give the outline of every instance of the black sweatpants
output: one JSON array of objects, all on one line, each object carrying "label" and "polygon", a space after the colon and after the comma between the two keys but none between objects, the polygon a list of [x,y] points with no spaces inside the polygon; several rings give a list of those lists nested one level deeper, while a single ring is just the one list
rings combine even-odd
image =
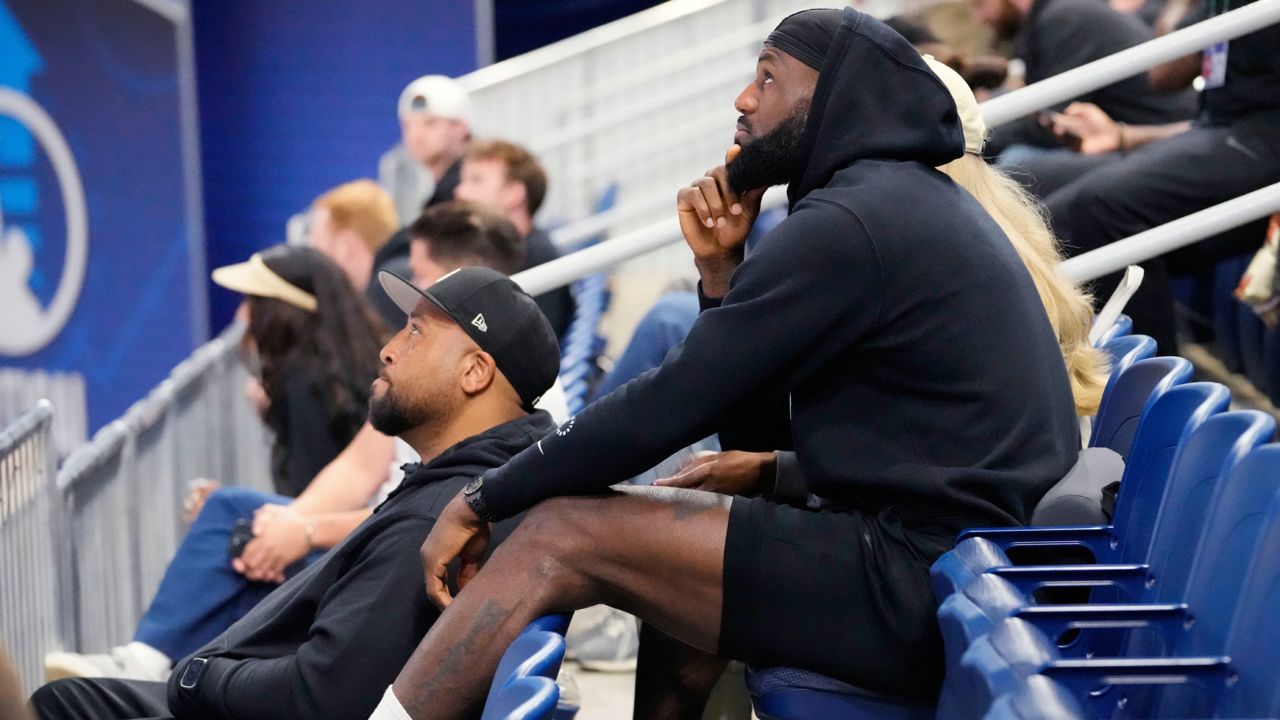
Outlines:
[{"label": "black sweatpants", "polygon": [[[1077,255],[1280,181],[1280,123],[1274,118],[1238,122],[1234,126],[1195,127],[1174,137],[1152,143],[1088,173],[1046,198],[1054,229],[1062,240],[1067,255]],[[1155,337],[1161,354],[1176,353],[1173,299],[1168,263],[1195,264],[1200,266],[1259,248],[1264,237],[1233,234],[1195,245],[1143,264],[1147,276],[1126,309],[1137,332]],[[1118,284],[1121,272],[1096,280],[1095,291],[1099,303],[1104,302]]]},{"label": "black sweatpants", "polygon": [[76,678],[52,682],[39,688],[31,698],[32,709],[39,720],[172,720],[168,707],[166,683],[98,678]]}]

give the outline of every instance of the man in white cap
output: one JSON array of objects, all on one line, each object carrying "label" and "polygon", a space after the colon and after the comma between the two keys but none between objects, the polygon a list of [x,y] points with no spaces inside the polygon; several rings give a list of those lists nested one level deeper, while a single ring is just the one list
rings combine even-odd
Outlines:
[{"label": "man in white cap", "polygon": [[466,92],[455,80],[442,75],[426,75],[409,83],[398,98],[397,113],[401,128],[401,142],[382,156],[379,162],[379,183],[392,195],[402,225],[412,222],[421,212],[424,206],[451,200],[459,179],[460,161],[467,149],[471,137],[470,120],[471,105]]}]

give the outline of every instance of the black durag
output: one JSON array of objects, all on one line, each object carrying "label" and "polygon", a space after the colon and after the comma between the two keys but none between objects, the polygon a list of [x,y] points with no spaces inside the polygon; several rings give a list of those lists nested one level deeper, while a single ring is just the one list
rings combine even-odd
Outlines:
[{"label": "black durag", "polygon": [[785,52],[815,70],[821,71],[824,59],[842,20],[842,11],[837,9],[814,9],[794,13],[783,19],[763,43]]}]

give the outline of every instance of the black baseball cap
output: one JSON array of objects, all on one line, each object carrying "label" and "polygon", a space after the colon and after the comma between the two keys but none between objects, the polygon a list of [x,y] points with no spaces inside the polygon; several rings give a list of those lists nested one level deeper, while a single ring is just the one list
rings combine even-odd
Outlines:
[{"label": "black baseball cap", "polygon": [[519,395],[526,410],[530,410],[555,381],[559,371],[560,357],[558,343],[553,329],[532,298],[510,278],[493,269],[478,266],[459,269],[445,275],[427,289],[420,290],[407,280],[389,271],[380,271],[378,277],[382,288],[397,306],[408,315],[412,313],[424,297],[455,321],[479,346],[493,357],[497,366]]}]

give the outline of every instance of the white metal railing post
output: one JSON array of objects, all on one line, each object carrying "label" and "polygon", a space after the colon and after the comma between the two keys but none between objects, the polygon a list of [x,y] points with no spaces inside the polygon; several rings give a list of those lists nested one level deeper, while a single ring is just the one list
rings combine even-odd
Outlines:
[{"label": "white metal railing post", "polygon": [[1129,265],[1139,263],[1274,213],[1280,211],[1280,182],[1102,247],[1066,260],[1059,266],[1060,272],[1075,282],[1084,282],[1115,272]]}]

